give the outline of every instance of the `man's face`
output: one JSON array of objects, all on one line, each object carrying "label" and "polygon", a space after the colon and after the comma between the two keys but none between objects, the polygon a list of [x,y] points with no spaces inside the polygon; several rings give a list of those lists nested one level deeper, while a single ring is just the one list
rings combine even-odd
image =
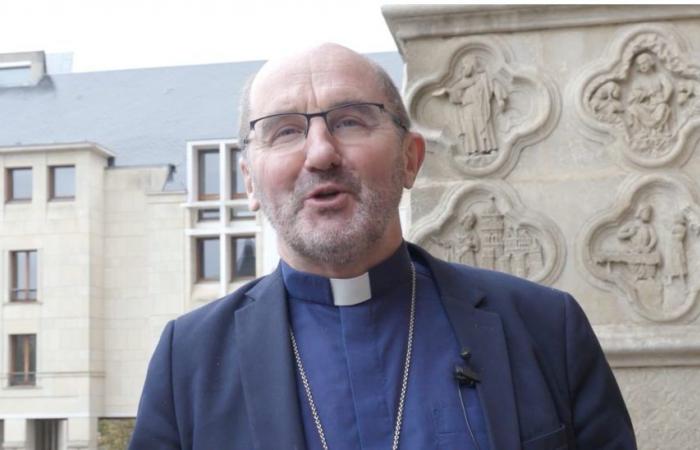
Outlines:
[{"label": "man's face", "polygon": [[[247,161],[244,165],[252,209],[260,205],[278,233],[280,252],[286,261],[299,268],[311,269],[315,266],[343,266],[361,258],[372,258],[371,254],[387,245],[397,246],[401,239],[398,206],[404,185],[410,188],[417,170],[410,167],[410,139],[385,116],[383,125],[360,143],[340,144],[328,131],[322,118],[312,118],[304,146],[290,151],[270,151],[257,146],[253,132]],[[257,76],[251,90],[251,117],[256,118],[282,112],[316,112],[353,102],[387,103],[374,72],[363,59],[345,49],[334,46],[324,46],[295,59],[267,66]]]}]

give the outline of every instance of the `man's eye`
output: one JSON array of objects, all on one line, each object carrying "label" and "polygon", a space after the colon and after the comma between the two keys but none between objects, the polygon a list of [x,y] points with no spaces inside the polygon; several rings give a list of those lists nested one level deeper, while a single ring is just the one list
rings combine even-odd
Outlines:
[{"label": "man's eye", "polygon": [[347,116],[334,121],[333,126],[334,130],[345,128],[362,128],[367,127],[366,122],[356,117]]},{"label": "man's eye", "polygon": [[272,135],[270,139],[271,143],[276,143],[287,142],[295,139],[299,136],[304,134],[304,130],[297,126],[285,126],[276,130]]}]

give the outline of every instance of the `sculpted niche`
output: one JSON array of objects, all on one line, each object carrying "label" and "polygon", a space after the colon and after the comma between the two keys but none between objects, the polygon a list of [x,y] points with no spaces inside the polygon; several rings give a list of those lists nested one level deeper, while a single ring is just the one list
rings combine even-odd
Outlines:
[{"label": "sculpted niche", "polygon": [[453,189],[445,194],[441,202],[430,215],[425,217],[414,226],[411,239],[427,248],[434,254],[450,261],[488,269],[502,271],[543,283],[552,283],[560,273],[564,260],[563,237],[554,224],[546,218],[527,209],[520,204],[515,193],[503,183],[481,181],[470,183]]},{"label": "sculpted niche", "polygon": [[627,183],[613,206],[593,219],[585,226],[582,247],[582,262],[593,282],[600,287],[617,293],[629,303],[635,312],[648,319],[656,321],[670,321],[694,317],[697,313],[700,284],[700,207],[696,190],[691,180],[680,174],[670,175],[649,175]]},{"label": "sculpted niche", "polygon": [[605,57],[591,68],[585,69],[580,91],[576,96],[578,110],[584,120],[592,130],[611,136],[625,159],[637,166],[653,168],[677,161],[682,164],[687,158],[699,139],[700,111],[700,66],[697,55],[691,54],[686,43],[672,27],[646,26],[634,28],[620,36],[607,51]]},{"label": "sculpted niche", "polygon": [[512,53],[501,41],[491,38],[471,38],[455,53],[446,67],[436,70],[436,75],[419,81],[407,96],[411,113],[428,139],[447,149],[457,168],[466,175],[479,176],[492,174],[496,172],[507,173],[514,165],[522,148],[543,138],[553,129],[559,114],[559,98],[555,86],[534,68],[522,66],[515,63]]}]

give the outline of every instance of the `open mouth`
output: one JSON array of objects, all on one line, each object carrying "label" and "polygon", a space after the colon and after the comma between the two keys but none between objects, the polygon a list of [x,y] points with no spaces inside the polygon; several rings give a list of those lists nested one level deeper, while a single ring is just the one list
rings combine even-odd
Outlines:
[{"label": "open mouth", "polygon": [[336,196],[341,193],[341,191],[333,189],[327,189],[329,190],[324,190],[314,194],[312,198],[321,200],[334,198]]},{"label": "open mouth", "polygon": [[306,201],[311,205],[322,208],[327,209],[327,208],[336,209],[344,207],[348,199],[348,191],[342,188],[342,186],[332,185],[327,185],[318,188],[313,191],[306,197]]}]

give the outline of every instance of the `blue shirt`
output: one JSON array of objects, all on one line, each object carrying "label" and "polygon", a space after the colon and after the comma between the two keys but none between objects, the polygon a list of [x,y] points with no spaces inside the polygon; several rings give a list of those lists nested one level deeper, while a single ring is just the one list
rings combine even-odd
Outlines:
[{"label": "blue shirt", "polygon": [[[402,244],[392,256],[369,271],[372,299],[356,305],[339,307],[334,305],[330,284],[328,278],[296,271],[282,261],[282,272],[289,299],[290,319],[328,445],[330,450],[382,450],[391,449],[406,351],[411,295],[411,260],[406,245]],[[461,392],[453,376],[455,364],[463,365],[457,340],[442,306],[437,288],[428,269],[419,261],[413,260],[416,270],[416,309],[413,351],[399,448],[421,450],[436,449],[489,450],[488,435],[476,388],[461,386]],[[297,373],[297,383],[305,436],[309,450],[322,449],[304,388]]]}]

